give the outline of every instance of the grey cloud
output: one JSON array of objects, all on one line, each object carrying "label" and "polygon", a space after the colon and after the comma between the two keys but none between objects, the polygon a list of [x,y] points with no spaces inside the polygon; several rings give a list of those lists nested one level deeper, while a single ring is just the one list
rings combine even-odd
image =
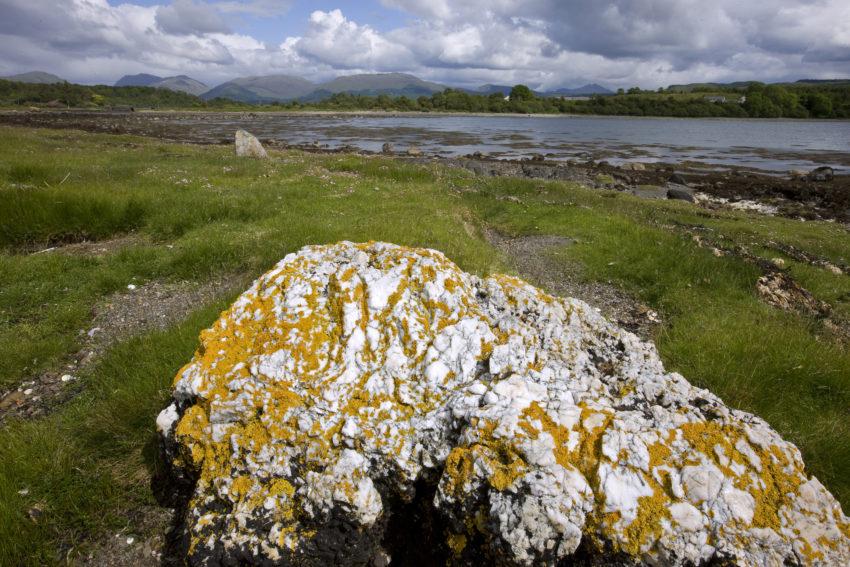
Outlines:
[{"label": "grey cloud", "polygon": [[192,0],[174,0],[171,5],[157,8],[156,21],[159,27],[167,33],[182,35],[212,33],[227,33],[229,29],[217,12],[212,6],[201,2],[196,3]]},{"label": "grey cloud", "polygon": [[226,0],[214,2],[214,7],[221,12],[243,14],[262,17],[285,15],[290,9],[295,0],[250,0],[246,1]]},{"label": "grey cloud", "polygon": [[400,28],[382,32],[340,10],[316,11],[304,25],[304,32],[271,45],[228,31],[224,17],[279,15],[288,11],[294,0],[178,0],[163,6],[138,6],[127,0],[112,6],[105,0],[0,0],[0,48],[5,53],[0,69],[8,73],[40,68],[77,80],[100,80],[109,73],[152,71],[157,74],[190,74],[211,83],[236,76],[279,72],[322,78],[349,72],[407,71],[431,80],[470,86],[487,82],[522,83],[545,88],[597,82],[613,87],[638,85],[652,88],[672,83],[753,79],[824,78],[850,75],[850,3],[846,0],[768,0],[757,2],[734,0],[609,0],[381,0],[383,4],[407,12],[411,18]]}]

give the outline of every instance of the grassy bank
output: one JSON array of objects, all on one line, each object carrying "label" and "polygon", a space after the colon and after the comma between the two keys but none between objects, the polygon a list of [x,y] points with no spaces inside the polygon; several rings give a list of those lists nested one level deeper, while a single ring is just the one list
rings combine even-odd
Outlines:
[{"label": "grassy bank", "polygon": [[[485,226],[513,235],[558,234],[575,240],[552,258],[554,269],[579,272],[586,279],[614,283],[660,312],[663,322],[655,338],[667,366],[721,395],[731,405],[757,413],[801,447],[810,468],[848,507],[850,503],[850,415],[850,355],[814,318],[782,311],[761,302],[754,291],[758,268],[734,256],[718,257],[694,242],[687,229],[697,227],[770,258],[783,256],[769,242],[785,243],[836,262],[850,260],[850,235],[840,226],[725,213],[707,213],[688,204],[644,201],[621,194],[588,190],[562,183],[482,178],[436,166],[415,166],[385,158],[274,152],[272,161],[236,159],[230,148],[185,146],[132,137],[2,128],[0,145],[0,389],[7,389],[44,372],[58,370],[81,346],[95,310],[132,284],[143,288],[149,282],[204,282],[221,276],[256,277],[289,252],[304,245],[348,240],[381,240],[440,249],[465,270],[481,274],[506,270],[510,263],[484,239]],[[106,536],[133,523],[135,516],[154,503],[149,481],[156,467],[153,419],[167,398],[171,378],[196,347],[197,336],[235,296],[239,289],[220,293],[165,330],[139,332],[117,344],[83,372],[74,386],[82,391],[44,418],[7,421],[0,429],[0,564],[43,564],[87,554]],[[792,274],[819,298],[832,304],[837,318],[850,319],[850,278],[784,257]],[[96,240],[108,251],[92,255],[74,243]]]}]

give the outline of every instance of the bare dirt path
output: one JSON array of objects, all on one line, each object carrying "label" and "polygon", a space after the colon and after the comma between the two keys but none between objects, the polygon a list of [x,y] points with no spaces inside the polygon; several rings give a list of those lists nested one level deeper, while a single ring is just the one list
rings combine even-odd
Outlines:
[{"label": "bare dirt path", "polygon": [[11,417],[30,419],[45,415],[83,390],[83,385],[79,383],[79,376],[112,345],[148,330],[165,328],[187,316],[189,312],[229,291],[238,289],[246,283],[245,277],[232,275],[212,279],[201,284],[190,282],[167,282],[153,281],[141,285],[129,284],[126,290],[107,297],[95,306],[92,323],[88,329],[81,329],[81,348],[57,367],[37,375],[8,391],[0,391],[0,423]]}]

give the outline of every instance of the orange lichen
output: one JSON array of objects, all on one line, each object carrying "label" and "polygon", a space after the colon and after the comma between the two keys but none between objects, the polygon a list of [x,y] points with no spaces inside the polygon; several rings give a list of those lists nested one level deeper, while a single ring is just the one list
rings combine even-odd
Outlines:
[{"label": "orange lichen", "polygon": [[669,499],[657,486],[653,495],[640,497],[638,501],[638,510],[636,518],[624,529],[625,541],[618,540],[620,549],[633,556],[638,556],[643,546],[655,540],[661,535],[662,529],[661,524],[663,519],[671,517],[668,509]]},{"label": "orange lichen", "polygon": [[447,539],[447,544],[449,548],[450,548],[454,555],[460,555],[466,547],[467,543],[467,539],[466,535],[462,534],[450,534]]}]

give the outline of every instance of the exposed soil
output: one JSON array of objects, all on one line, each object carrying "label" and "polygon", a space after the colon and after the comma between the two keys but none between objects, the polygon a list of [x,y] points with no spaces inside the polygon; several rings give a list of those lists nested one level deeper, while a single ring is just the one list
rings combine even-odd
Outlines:
[{"label": "exposed soil", "polygon": [[21,253],[34,255],[39,254],[61,253],[73,255],[98,257],[113,253],[128,246],[141,244],[141,238],[137,235],[133,233],[116,238],[96,241],[71,242],[64,244],[57,244],[47,247],[28,247],[24,246],[17,248]]},{"label": "exposed soil", "polygon": [[[13,390],[0,393],[0,422],[10,417],[35,418],[51,412],[59,405],[78,394],[83,387],[79,381],[79,376],[112,345],[139,333],[153,329],[163,329],[185,317],[192,310],[219,297],[227,291],[240,289],[246,283],[243,276],[228,276],[199,284],[190,282],[161,282],[155,281],[140,285],[129,283],[127,290],[110,296],[94,308],[93,320],[89,329],[81,330],[81,349],[58,368],[45,372],[26,381]],[[79,245],[73,245],[73,253],[79,253]],[[96,254],[101,249],[95,246]]]},{"label": "exposed soil", "polygon": [[134,512],[131,522],[134,528],[105,536],[86,556],[73,558],[73,564],[86,567],[155,567],[167,563],[166,535],[173,520],[173,510],[156,506],[148,506]]},{"label": "exposed soil", "polygon": [[541,235],[516,237],[508,237],[488,229],[485,234],[489,242],[505,255],[516,271],[531,283],[556,296],[577,298],[597,309],[602,315],[645,340],[652,340],[654,332],[661,321],[658,314],[612,284],[582,281],[579,266],[574,264],[571,270],[566,268],[567,264],[556,260],[560,249],[574,242],[565,237]]}]

